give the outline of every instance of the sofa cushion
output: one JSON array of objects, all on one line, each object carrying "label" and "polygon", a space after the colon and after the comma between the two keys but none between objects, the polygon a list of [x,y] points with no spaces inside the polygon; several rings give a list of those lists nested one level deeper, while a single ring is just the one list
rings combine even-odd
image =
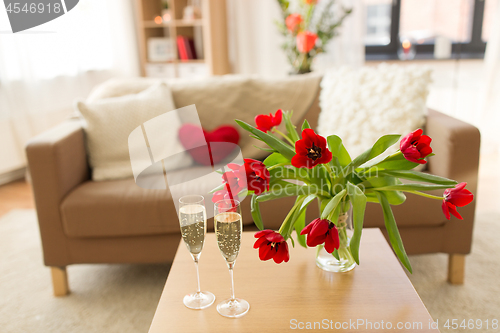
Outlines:
[{"label": "sofa cushion", "polygon": [[[303,118],[315,100],[318,93],[321,76],[314,74],[308,74],[279,78],[268,79],[264,78],[234,75],[218,76],[196,81],[179,79],[162,81],[167,83],[171,90],[176,108],[179,108],[195,104],[199,115],[200,122],[204,129],[211,131],[222,125],[235,125],[234,120],[236,118],[253,125],[255,116],[262,114],[268,114],[279,109],[294,111],[294,119],[299,129]],[[87,100],[92,102],[107,98],[142,92],[161,80],[148,78],[134,78],[132,79],[112,79],[95,88]],[[263,146],[261,142],[253,139],[245,132],[238,127],[241,136],[240,145],[244,158],[263,158],[266,154],[252,145]]]},{"label": "sofa cushion", "polygon": [[[382,64],[377,67],[365,67],[358,69],[347,67],[331,70],[326,73],[321,83],[320,105],[322,110],[318,122],[318,133],[326,137],[335,134],[342,138],[344,145],[353,158],[357,156],[372,146],[378,138],[386,134],[400,134],[405,135],[424,125],[426,112],[426,99],[429,91],[428,86],[431,80],[431,73],[429,69],[412,66],[403,67],[395,65]],[[400,148],[398,144],[388,150],[387,155]]]},{"label": "sofa cushion", "polygon": [[[163,83],[159,83],[138,94],[109,98],[91,102],[78,102],[77,107],[85,120],[84,124],[89,162],[92,169],[92,179],[98,181],[125,178],[133,175],[129,156],[128,141],[129,133],[146,121],[175,109],[169,87]],[[177,145],[181,151],[182,147],[174,132],[168,145]],[[185,154],[187,164],[191,164],[189,155]],[[176,117],[178,124],[173,126],[180,127],[180,120]]]},{"label": "sofa cushion", "polygon": [[[221,184],[221,175],[215,172],[206,173],[207,168],[199,167],[193,167],[188,169],[170,172],[168,176],[173,193],[165,189],[144,189],[136,185],[133,178],[98,182],[88,181],[83,183],[68,194],[61,204],[61,212],[64,230],[69,237],[109,237],[149,235],[171,233],[176,233],[180,231],[176,210],[172,199],[195,193],[204,194],[207,216],[213,216],[213,205],[209,191]],[[251,224],[251,219],[246,221]],[[211,229],[211,223],[207,226]]]}]

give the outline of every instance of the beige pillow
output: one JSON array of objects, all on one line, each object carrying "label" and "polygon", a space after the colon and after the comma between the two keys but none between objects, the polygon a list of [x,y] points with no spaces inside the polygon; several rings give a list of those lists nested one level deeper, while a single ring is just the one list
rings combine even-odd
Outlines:
[{"label": "beige pillow", "polygon": [[[93,181],[99,181],[131,177],[133,176],[128,149],[128,137],[133,130],[148,120],[175,109],[170,88],[164,83],[158,83],[139,93],[135,94],[86,102],[81,101],[77,102],[77,108],[85,120],[84,126],[86,137],[86,142],[90,165],[93,171],[92,176]],[[178,141],[170,144],[180,144]]]}]

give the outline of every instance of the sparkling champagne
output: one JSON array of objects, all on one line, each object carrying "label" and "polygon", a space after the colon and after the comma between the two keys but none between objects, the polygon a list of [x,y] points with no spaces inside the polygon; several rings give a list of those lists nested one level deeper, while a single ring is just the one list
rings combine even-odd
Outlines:
[{"label": "sparkling champagne", "polygon": [[196,255],[201,253],[203,247],[206,230],[206,217],[205,206],[194,204],[184,206],[179,209],[181,231],[182,237],[188,249],[192,254]]},{"label": "sparkling champagne", "polygon": [[240,248],[241,240],[242,224],[241,215],[234,212],[225,212],[219,214],[214,217],[216,235],[219,249],[221,253],[227,262],[234,262],[238,255]]}]

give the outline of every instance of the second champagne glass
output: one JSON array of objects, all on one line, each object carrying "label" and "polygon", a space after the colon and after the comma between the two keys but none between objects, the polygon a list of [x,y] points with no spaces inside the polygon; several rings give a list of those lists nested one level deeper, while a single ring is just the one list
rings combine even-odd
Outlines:
[{"label": "second champagne glass", "polygon": [[179,219],[182,237],[194,261],[196,267],[197,281],[197,289],[196,293],[186,295],[183,300],[186,307],[193,309],[203,309],[208,307],[215,301],[215,297],[211,292],[200,290],[200,284],[198,264],[200,255],[203,248],[206,231],[206,213],[203,196],[199,195],[190,195],[179,198]]},{"label": "second champagne glass", "polygon": [[219,250],[226,261],[228,266],[231,280],[231,297],[217,305],[217,311],[223,316],[231,318],[237,318],[246,314],[250,307],[248,302],[242,299],[235,298],[234,291],[234,287],[233,270],[236,259],[240,250],[242,227],[242,221],[239,201],[231,199],[218,201],[215,205],[214,220],[214,226]]}]

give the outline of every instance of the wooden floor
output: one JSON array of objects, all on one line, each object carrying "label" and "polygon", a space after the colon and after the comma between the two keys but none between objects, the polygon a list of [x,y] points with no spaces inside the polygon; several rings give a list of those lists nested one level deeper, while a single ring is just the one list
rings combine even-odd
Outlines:
[{"label": "wooden floor", "polygon": [[29,184],[25,180],[20,180],[4,185],[0,186],[0,218],[4,215],[10,211],[14,209],[34,209],[35,207],[32,192]]}]

